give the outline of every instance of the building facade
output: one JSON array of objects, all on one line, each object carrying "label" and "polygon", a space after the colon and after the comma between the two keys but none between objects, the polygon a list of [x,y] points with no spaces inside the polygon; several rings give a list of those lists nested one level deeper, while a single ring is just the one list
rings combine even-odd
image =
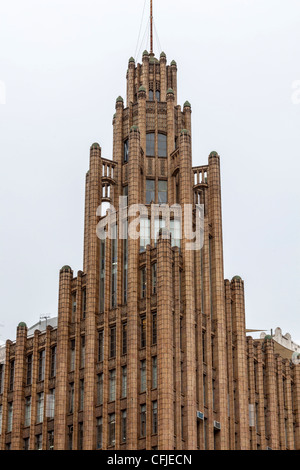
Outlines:
[{"label": "building facade", "polygon": [[[25,322],[18,325],[16,342],[7,341],[0,372],[0,449],[99,449],[128,450],[143,449],[176,450],[205,449],[300,449],[300,366],[274,351],[274,339],[267,336],[258,342],[245,334],[244,281],[238,276],[224,281],[220,169],[220,157],[215,151],[209,155],[207,164],[193,168],[191,146],[191,105],[186,101],[182,109],[177,100],[177,64],[173,60],[168,66],[166,55],[162,52],[159,59],[145,51],[140,65],[130,58],[127,73],[127,101],[117,97],[113,126],[113,159],[105,159],[98,143],[90,147],[90,166],[86,178],[84,248],[83,270],[75,274],[68,265],[60,270],[57,326],[48,325],[45,331],[36,330],[30,335]],[[188,249],[189,238],[182,232],[185,223],[197,224],[197,204],[203,207],[202,228],[203,248]],[[174,209],[168,224],[161,214],[150,213],[152,203],[192,207],[191,213],[183,211],[181,220]],[[132,207],[142,203],[148,210],[140,216],[140,237],[125,237],[129,227],[137,216]],[[116,221],[113,210],[103,213],[104,203],[110,203],[116,210]],[[126,218],[119,218],[120,212],[128,208]]]}]

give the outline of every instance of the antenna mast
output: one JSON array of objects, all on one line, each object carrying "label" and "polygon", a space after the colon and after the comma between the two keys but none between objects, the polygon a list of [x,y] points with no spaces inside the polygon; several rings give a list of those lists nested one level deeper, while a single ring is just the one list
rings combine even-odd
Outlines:
[{"label": "antenna mast", "polygon": [[153,2],[154,1],[150,0],[150,54],[153,54]]}]

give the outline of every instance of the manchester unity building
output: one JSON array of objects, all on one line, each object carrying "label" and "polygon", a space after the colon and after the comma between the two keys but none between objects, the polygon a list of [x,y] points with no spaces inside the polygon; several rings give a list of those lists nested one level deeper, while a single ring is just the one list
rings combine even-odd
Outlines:
[{"label": "manchester unity building", "polygon": [[[0,450],[23,449],[149,450],[300,449],[300,365],[280,349],[270,334],[257,341],[245,333],[244,281],[237,275],[231,280],[224,279],[220,171],[220,156],[212,151],[206,164],[193,167],[191,153],[191,105],[187,100],[182,107],[177,100],[177,65],[174,60],[168,65],[166,54],[162,52],[158,60],[152,51],[143,53],[141,64],[129,59],[127,74],[127,98],[117,97],[113,119],[113,159],[104,158],[98,142],[90,147],[89,170],[86,175],[83,270],[76,273],[67,265],[60,270],[57,324],[30,332],[25,323],[18,324],[16,341],[7,340],[0,366]],[[167,227],[161,214],[153,215],[150,210],[140,216],[140,237],[120,237],[118,233],[134,219],[130,209],[120,225],[118,216],[108,228],[107,217],[98,209],[108,202],[119,213],[119,201],[124,199],[128,208],[139,203],[149,209],[154,204],[161,204],[193,207],[191,213],[192,226],[196,226],[197,204],[203,207],[201,248],[189,251],[182,224],[172,212]],[[100,237],[97,228],[102,221],[102,227],[116,236]]]}]

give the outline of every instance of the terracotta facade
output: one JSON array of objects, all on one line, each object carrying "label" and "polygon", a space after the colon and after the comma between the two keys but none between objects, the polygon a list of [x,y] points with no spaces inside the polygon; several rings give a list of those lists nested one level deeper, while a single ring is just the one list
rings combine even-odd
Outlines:
[{"label": "terracotta facade", "polygon": [[[220,157],[215,151],[209,155],[207,164],[193,168],[191,145],[191,106],[187,101],[182,108],[177,102],[177,65],[173,60],[169,66],[164,52],[158,59],[145,51],[140,65],[130,58],[127,74],[127,102],[118,97],[113,122],[113,159],[104,158],[98,143],[90,147],[90,166],[86,178],[86,187],[83,271],[74,274],[69,265],[61,268],[59,283],[58,325],[28,337],[26,324],[18,325],[16,342],[7,341],[5,365],[2,369],[0,402],[1,420],[0,449],[158,449],[162,450],[219,449],[300,449],[300,366],[274,353],[273,339],[257,341],[245,335],[244,281],[237,276],[230,281],[224,280],[220,168]],[[177,240],[174,230],[168,238],[163,237],[164,230],[153,239],[145,238],[144,246],[138,238],[100,240],[96,230],[103,216],[99,207],[105,202],[111,203],[119,214],[119,198],[122,194],[128,196],[127,205],[156,203],[204,205],[204,244],[202,250],[186,250],[188,239]],[[135,220],[135,214],[128,213],[128,224]],[[115,230],[119,234],[121,228],[117,218]],[[145,216],[147,228],[151,220]]]}]

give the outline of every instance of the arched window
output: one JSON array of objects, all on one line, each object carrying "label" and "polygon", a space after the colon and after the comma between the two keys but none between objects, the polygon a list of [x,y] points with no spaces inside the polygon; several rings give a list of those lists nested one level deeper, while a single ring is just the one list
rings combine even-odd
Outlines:
[{"label": "arched window", "polygon": [[158,90],[156,90],[156,100],[159,101],[160,101],[160,91]]},{"label": "arched window", "polygon": [[146,155],[149,156],[155,156],[155,133],[148,133],[150,134],[146,134]]},{"label": "arched window", "polygon": [[149,100],[152,101],[154,100],[154,94],[153,90],[149,90]]},{"label": "arched window", "polygon": [[167,157],[167,136],[163,134],[158,134],[158,156],[161,157]]}]

